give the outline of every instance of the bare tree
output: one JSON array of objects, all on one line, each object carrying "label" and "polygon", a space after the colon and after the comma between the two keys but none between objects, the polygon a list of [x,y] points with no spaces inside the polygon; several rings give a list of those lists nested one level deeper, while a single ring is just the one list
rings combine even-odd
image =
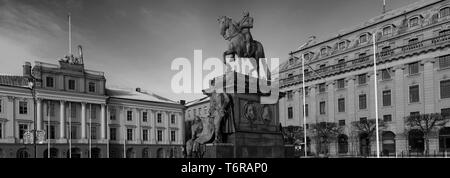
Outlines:
[{"label": "bare tree", "polygon": [[423,134],[423,138],[425,143],[424,146],[424,154],[427,154],[429,151],[429,141],[431,133],[436,130],[442,127],[449,121],[449,117],[445,117],[440,113],[429,113],[427,114],[415,114],[405,117],[406,130],[409,132],[410,131],[416,129],[422,132]]},{"label": "bare tree", "polygon": [[[366,145],[367,145],[366,150],[362,150],[360,151],[364,151],[367,153],[365,154],[370,153],[371,147],[372,138],[376,136],[376,120],[374,119],[370,119],[368,120],[355,121],[351,123],[357,133],[358,139],[365,139],[362,141],[365,141]],[[381,133],[386,127],[386,125],[384,121],[379,119],[378,122],[378,132]],[[365,153],[361,153],[362,156]]]},{"label": "bare tree", "polygon": [[334,122],[320,122],[322,123],[312,124],[311,127],[315,137],[317,144],[317,149],[319,154],[323,154],[328,155],[329,151],[328,152],[329,144],[332,140],[336,139],[339,134],[342,133],[343,127],[338,126],[338,124]]},{"label": "bare tree", "polygon": [[296,140],[300,140],[303,139],[302,131],[303,131],[302,127],[298,126],[287,126],[282,128],[283,137],[286,144],[294,144]]}]

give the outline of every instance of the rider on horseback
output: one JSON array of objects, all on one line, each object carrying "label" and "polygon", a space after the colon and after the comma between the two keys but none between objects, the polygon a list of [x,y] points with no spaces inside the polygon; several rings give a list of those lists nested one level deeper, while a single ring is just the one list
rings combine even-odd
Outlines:
[{"label": "rider on horseback", "polygon": [[251,17],[250,16],[248,11],[244,11],[243,14],[243,19],[239,22],[238,26],[243,35],[244,35],[246,48],[245,56],[248,57],[250,56],[250,47],[252,40],[253,42],[252,36],[250,32],[250,29],[253,28],[253,18]]}]

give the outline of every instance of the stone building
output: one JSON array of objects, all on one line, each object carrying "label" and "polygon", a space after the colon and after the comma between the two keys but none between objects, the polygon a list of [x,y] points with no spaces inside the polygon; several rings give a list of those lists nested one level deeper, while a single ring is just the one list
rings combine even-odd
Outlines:
[{"label": "stone building", "polygon": [[195,119],[195,117],[199,116],[200,117],[207,117],[209,113],[209,107],[210,103],[209,101],[209,97],[204,97],[199,99],[191,101],[187,103],[186,104],[185,120],[187,121],[191,121]]},{"label": "stone building", "polygon": [[[68,58],[59,61],[59,65],[36,61],[34,67],[27,61],[23,67],[23,76],[0,75],[0,157],[34,157],[34,147],[26,133],[35,129],[46,133],[44,138],[37,141],[36,158],[48,157],[48,144],[50,141],[50,157],[79,157],[83,158],[92,157],[146,157],[181,157],[181,146],[183,142],[182,132],[183,116],[183,105],[149,92],[129,91],[114,89],[105,89],[106,79],[103,72],[85,69],[82,58]],[[34,81],[34,89],[29,85]],[[158,118],[158,122],[153,121]]]},{"label": "stone building", "polygon": [[[380,135],[380,149],[391,155],[422,151],[424,143],[421,132],[406,132],[404,118],[410,115],[421,113],[450,113],[450,2],[446,0],[424,0],[395,10],[389,11],[366,22],[362,25],[312,44],[291,53],[291,57],[280,66],[280,89],[288,95],[279,101],[280,113],[280,121],[283,126],[303,126],[303,112],[306,114],[306,122],[309,150],[313,153],[317,153],[315,140],[309,125],[319,123],[332,122],[344,127],[344,131],[329,146],[329,154],[334,155],[357,155],[366,154],[364,150],[368,147],[372,153],[376,150],[375,141],[369,147],[363,135],[359,135],[352,126],[352,122],[363,122],[369,119],[375,119],[374,86],[374,73],[373,66],[374,54],[372,38],[374,34],[377,52],[377,91],[379,118],[385,122],[387,127]],[[441,153],[446,149],[450,152],[450,124],[435,131],[430,140],[430,153]],[[301,58],[305,59],[306,110],[303,111],[302,86],[302,73]]]}]

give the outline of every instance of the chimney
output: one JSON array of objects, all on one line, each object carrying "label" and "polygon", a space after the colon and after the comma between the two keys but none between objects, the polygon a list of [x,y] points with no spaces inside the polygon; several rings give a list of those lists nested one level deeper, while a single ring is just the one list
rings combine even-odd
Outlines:
[{"label": "chimney", "polygon": [[182,105],[185,105],[186,103],[186,101],[185,100],[181,100],[178,102]]},{"label": "chimney", "polygon": [[31,77],[31,63],[29,62],[25,62],[25,64],[23,66],[23,76],[26,77]]},{"label": "chimney", "polygon": [[136,88],[136,92],[141,92],[141,88],[137,87],[139,88]]}]

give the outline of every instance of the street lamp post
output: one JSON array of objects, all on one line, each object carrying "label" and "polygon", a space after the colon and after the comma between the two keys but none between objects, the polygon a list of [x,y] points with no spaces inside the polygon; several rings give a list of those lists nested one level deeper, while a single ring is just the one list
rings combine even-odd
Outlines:
[{"label": "street lamp post", "polygon": [[34,123],[33,136],[34,154],[34,158],[37,158],[37,145],[36,141],[37,137],[37,108],[36,103],[37,105],[36,98],[36,93],[35,89],[36,77],[35,79],[32,75],[31,78],[32,81],[28,83],[31,85],[30,88],[33,99],[33,103],[34,109],[33,108],[34,116]]}]

